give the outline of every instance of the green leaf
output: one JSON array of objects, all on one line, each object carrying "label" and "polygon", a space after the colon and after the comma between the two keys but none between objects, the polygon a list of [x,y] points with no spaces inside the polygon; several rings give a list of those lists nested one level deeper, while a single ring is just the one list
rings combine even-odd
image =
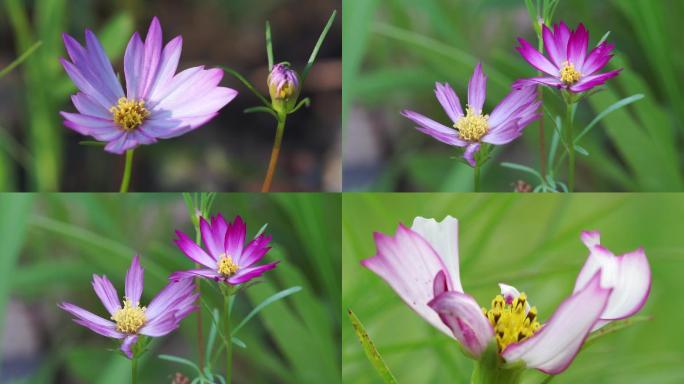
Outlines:
[{"label": "green leaf", "polygon": [[653,320],[653,316],[635,316],[620,320],[613,321],[596,331],[592,332],[585,342],[582,347],[583,349],[589,346],[601,338],[605,336],[622,330],[637,324]]},{"label": "green leaf", "polygon": [[270,22],[266,21],[265,31],[266,41],[267,55],[269,72],[271,72],[274,66],[274,58],[272,44],[272,38]]},{"label": "green leaf", "polygon": [[365,351],[366,356],[382,379],[385,384],[396,384],[397,382],[394,376],[391,372],[388,366],[387,366],[361,322],[351,309],[348,309],[348,313],[356,334]]},{"label": "green leaf", "polygon": [[520,171],[530,174],[534,176],[539,179],[543,184],[544,180],[544,179],[541,174],[537,171],[527,166],[509,162],[504,162],[500,164],[503,167]]},{"label": "green leaf", "polygon": [[333,11],[333,12],[319,38],[313,50],[305,68],[302,73],[301,80],[302,84],[305,80],[316,59],[320,49],[336,17],[337,11]]},{"label": "green leaf", "polygon": [[598,115],[582,130],[580,134],[575,137],[575,143],[578,143],[580,139],[586,135],[593,127],[605,117],[611,113],[621,108],[644,98],[644,94],[638,94],[625,98],[613,104],[604,110]]},{"label": "green leaf", "polygon": [[256,306],[232,331],[231,335],[235,336],[237,333],[246,323],[263,309],[272,303],[285,298],[290,295],[295,293],[301,291],[302,288],[298,286],[295,286],[276,293],[263,301]]},{"label": "green leaf", "polygon": [[185,358],[180,357],[172,355],[162,354],[161,354],[157,356],[159,359],[177,363],[178,364],[185,365],[192,368],[197,371],[197,372],[199,376],[203,376],[203,374],[199,367],[193,362]]},{"label": "green leaf", "polygon": [[254,94],[267,108],[271,108],[271,105],[267,99],[260,93],[256,89],[247,79],[235,70],[229,67],[225,66],[221,66],[221,68],[236,78]]},{"label": "green leaf", "polygon": [[42,41],[39,41],[34,44],[20,56],[6,67],[0,71],[0,79],[6,75],[22,63],[42,45]]}]

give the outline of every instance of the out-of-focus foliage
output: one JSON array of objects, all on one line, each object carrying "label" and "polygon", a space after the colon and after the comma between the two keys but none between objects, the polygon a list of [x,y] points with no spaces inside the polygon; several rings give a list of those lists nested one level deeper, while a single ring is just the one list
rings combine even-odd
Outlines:
[{"label": "out-of-focus foliage", "polygon": [[[153,15],[161,19],[165,42],[180,34],[184,39],[179,71],[199,64],[210,67],[229,66],[238,70],[265,93],[268,72],[263,25],[269,18],[274,30],[274,47],[277,57],[302,70],[319,34],[332,11],[341,7],[340,0],[187,1],[167,0],[138,1],[38,0],[3,0],[0,4],[0,70],[39,40],[44,44],[23,65],[1,80],[0,92],[0,190],[55,191],[113,191],[118,185],[123,167],[123,157],[108,154],[99,146],[85,146],[78,143],[90,139],[63,127],[59,111],[74,111],[68,96],[77,90],[57,60],[66,55],[61,35],[65,31],[83,42],[85,28],[93,30],[101,40],[116,72],[123,73],[123,53],[133,30],[145,34]],[[210,123],[182,137],[143,147],[136,152],[132,185],[135,191],[220,190],[257,190],[265,174],[276,125],[269,116],[244,115],[243,110],[256,104],[256,99],[237,80],[226,74],[222,84],[239,90],[241,94]],[[303,93],[312,99],[311,107],[303,109],[289,122],[283,145],[281,164],[274,186],[274,190],[340,190],[341,179],[339,123],[341,75],[340,22],[334,24]]]},{"label": "out-of-focus foliage", "polygon": [[[459,247],[461,274],[464,289],[485,306],[498,292],[497,282],[510,284],[527,293],[531,302],[538,307],[541,320],[546,321],[561,301],[572,292],[576,276],[589,253],[579,238],[581,230],[601,230],[603,245],[618,254],[644,247],[652,268],[653,284],[649,299],[640,314],[653,316],[652,320],[640,323],[601,338],[580,353],[568,370],[554,379],[552,383],[586,383],[621,384],[630,383],[675,384],[684,381],[684,334],[680,331],[681,305],[681,277],[684,272],[684,240],[681,235],[681,218],[684,213],[684,195],[598,195],[461,194],[457,196],[444,194],[404,195],[375,194],[348,194],[343,197],[342,251],[343,290],[342,309],[352,308],[365,327],[381,355],[400,383],[469,383],[473,362],[462,354],[453,340],[435,329],[412,311],[382,280],[359,264],[359,260],[375,255],[373,231],[394,234],[399,222],[410,225],[415,216],[433,217],[439,220],[449,214],[459,219]],[[382,382],[367,359],[348,319],[344,315],[342,332],[343,382],[359,384]],[[526,376],[525,384],[542,383],[543,376],[535,371]]]},{"label": "out-of-focus foliage", "polygon": [[[456,150],[414,130],[412,123],[399,115],[400,109],[411,108],[446,123],[447,118],[434,97],[433,88],[436,81],[452,83],[464,102],[469,78],[476,63],[481,60],[489,78],[486,111],[490,111],[510,89],[510,85],[515,79],[534,76],[535,72],[515,50],[518,36],[536,44],[536,36],[523,1],[499,0],[393,0],[383,1],[349,0],[344,2],[344,81],[343,116],[345,131],[344,190],[472,191],[472,171],[460,161]],[[608,82],[607,90],[580,104],[575,122],[578,131],[591,122],[597,114],[618,100],[636,94],[644,94],[646,98],[607,116],[581,143],[590,156],[578,156],[577,189],[587,191],[679,191],[684,188],[683,161],[679,151],[684,135],[684,77],[684,53],[679,47],[680,24],[684,6],[681,1],[615,0],[598,2],[589,0],[561,0],[553,22],[563,20],[574,28],[581,21],[589,29],[592,46],[609,30],[609,41],[616,45],[617,54],[609,69],[626,68],[618,77]],[[502,161],[511,161],[539,169],[539,123],[534,123],[527,129],[523,139],[499,149],[496,158],[487,165],[482,176],[485,190],[511,190],[518,179],[535,182],[529,175],[501,167]],[[553,115],[562,115],[563,102],[551,91],[544,90],[545,105]],[[553,120],[547,115],[544,122],[547,151],[553,129]]]},{"label": "out-of-focus foliage", "polygon": [[[121,294],[126,270],[134,253],[140,254],[145,272],[144,304],[164,286],[168,273],[181,269],[190,269],[194,266],[173,243],[175,228],[191,235],[195,233],[180,194],[132,194],[127,196],[78,194],[74,195],[0,195],[3,218],[0,222],[0,323],[5,325],[0,381],[4,383],[119,383],[126,382],[130,374],[130,363],[118,354],[114,343],[73,323],[70,316],[57,308],[57,302],[68,300],[101,315],[105,312],[91,288],[92,273],[106,274]],[[259,303],[277,291],[294,286],[302,286],[300,292],[266,307],[239,332],[248,349],[234,347],[233,383],[337,383],[340,375],[340,196],[328,194],[286,194],[278,195],[218,194],[212,212],[221,212],[227,219],[240,214],[248,224],[248,236],[254,236],[263,224],[268,223],[267,233],[273,236],[273,248],[266,257],[267,261],[282,260],[277,268],[264,276],[261,282],[238,295],[233,316],[236,321],[241,320]],[[191,377],[196,373],[180,365],[158,359],[157,354],[171,354],[197,361],[196,315],[190,315],[176,332],[153,342],[151,351],[144,355],[140,366],[141,382],[151,383],[169,382],[178,370]],[[210,306],[221,308],[221,296],[207,285],[202,285]],[[204,338],[208,334],[211,322],[209,314],[204,311]],[[215,371],[224,371],[220,358]]]}]

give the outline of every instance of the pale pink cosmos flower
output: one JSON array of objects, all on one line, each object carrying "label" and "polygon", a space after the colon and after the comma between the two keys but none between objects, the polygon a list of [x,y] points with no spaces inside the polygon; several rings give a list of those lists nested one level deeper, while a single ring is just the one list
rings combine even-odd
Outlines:
[{"label": "pale pink cosmos flower", "polygon": [[558,374],[568,367],[590,333],[610,322],[631,316],[642,308],[650,292],[651,282],[650,267],[643,248],[617,257],[601,245],[598,232],[583,232],[582,239],[591,252],[576,281],[573,293],[561,303],[552,316],[544,323],[540,322],[536,308],[530,306],[526,295],[510,285],[500,284],[501,294],[493,300],[491,309],[482,308],[473,297],[465,293],[460,282],[458,247],[458,221],[450,216],[441,222],[417,216],[410,229],[401,224],[394,236],[375,233],[377,255],[362,261],[363,265],[384,279],[409,306],[432,325],[461,344],[466,352],[478,360],[490,343],[495,342],[501,358],[507,363],[523,362],[528,367],[538,369],[549,374]]}]

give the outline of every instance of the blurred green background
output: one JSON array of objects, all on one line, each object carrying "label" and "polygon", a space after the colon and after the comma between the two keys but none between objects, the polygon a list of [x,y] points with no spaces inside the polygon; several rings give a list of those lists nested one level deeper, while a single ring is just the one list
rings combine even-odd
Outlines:
[{"label": "blurred green background", "polygon": [[[343,198],[342,250],[343,278],[342,307],[354,310],[400,383],[469,383],[473,362],[462,355],[454,341],[432,327],[412,311],[381,279],[359,264],[360,260],[374,255],[376,250],[371,235],[375,231],[393,235],[400,222],[410,226],[415,216],[442,218],[449,214],[459,219],[459,241],[461,277],[465,291],[473,295],[479,303],[489,303],[498,292],[497,282],[508,283],[527,293],[531,302],[538,307],[541,320],[546,321],[561,301],[572,292],[576,276],[589,253],[579,238],[581,230],[601,230],[602,243],[618,255],[644,246],[652,268],[653,284],[649,299],[640,314],[654,316],[652,320],[604,337],[580,353],[568,370],[554,379],[553,383],[651,383],[684,383],[684,335],[681,331],[681,297],[684,268],[684,241],[681,222],[684,212],[684,196],[672,194],[626,194],[546,195],[508,194],[419,194],[415,195],[363,194],[346,194]],[[344,313],[342,332],[343,383],[382,383],[364,354],[348,319]],[[526,378],[525,384],[540,383],[543,377],[535,371]]]},{"label": "blurred green background", "polygon": [[[193,265],[173,243],[175,228],[195,237],[181,194],[136,194],[124,196],[101,194],[51,195],[5,194],[0,197],[0,326],[2,331],[0,383],[78,383],[119,384],[129,381],[130,363],[116,352],[114,343],[72,322],[70,316],[57,308],[57,303],[67,300],[101,315],[106,312],[91,289],[92,273],[106,274],[121,293],[126,271],[134,254],[139,252],[145,272],[144,302],[148,302],[166,282],[169,272],[181,269],[190,269]],[[340,379],[340,210],[340,196],[331,194],[274,194],[268,195],[218,194],[212,212],[221,212],[227,219],[240,214],[248,224],[248,236],[253,236],[263,224],[268,223],[267,233],[273,236],[273,248],[264,260],[282,260],[277,268],[264,276],[263,283],[251,287],[237,297],[234,318],[239,321],[257,304],[278,290],[301,285],[302,291],[267,307],[241,330],[239,337],[245,341],[248,349],[234,348],[233,383],[337,383]],[[192,370],[157,358],[160,353],[177,355],[197,361],[196,318],[194,314],[183,321],[179,330],[154,342],[141,363],[141,383],[170,383],[173,373],[193,374]],[[211,323],[206,310],[203,314],[205,337]],[[212,292],[215,306],[221,307],[219,293]]]},{"label": "blurred green background", "polygon": [[[511,82],[519,78],[535,76],[536,71],[515,52],[516,37],[523,37],[536,47],[536,37],[523,0],[344,0],[343,72],[344,190],[400,191],[472,191],[472,170],[461,162],[457,151],[415,130],[413,124],[398,113],[404,108],[413,109],[444,123],[449,121],[433,95],[434,83],[447,81],[454,87],[464,103],[468,81],[477,62],[482,61],[489,80],[485,111],[490,111],[510,89]],[[582,145],[591,156],[578,156],[577,191],[680,191],[684,186],[681,151],[684,134],[684,76],[684,52],[681,48],[681,18],[684,13],[684,2],[676,0],[561,0],[553,22],[563,20],[573,28],[582,21],[590,31],[590,45],[594,46],[606,32],[611,31],[608,41],[616,45],[616,56],[608,67],[625,69],[618,77],[608,82],[608,89],[579,105],[576,120],[577,129],[583,128],[601,111],[618,100],[636,94],[644,94],[645,98],[608,116],[583,139]],[[502,161],[512,161],[539,169],[539,122],[528,127],[523,138],[496,151],[497,156],[487,164],[483,176],[483,190],[510,191],[517,180],[535,181],[526,174],[500,167]],[[555,116],[562,112],[561,103],[549,90],[545,90],[544,103]],[[547,146],[553,131],[551,118],[545,118]]]},{"label": "blurred green background", "polygon": [[[275,60],[290,62],[301,72],[332,10],[341,8],[341,0],[190,0],[1,0],[0,5],[0,69],[6,66],[38,40],[44,43],[22,66],[0,80],[0,191],[115,191],[123,170],[123,157],[106,153],[101,147],[78,145],[81,140],[91,140],[63,126],[58,111],[75,111],[68,96],[76,89],[57,60],[65,54],[61,34],[67,32],[83,43],[85,28],[93,29],[102,42],[117,72],[123,73],[123,53],[133,31],[145,34],[153,15],[160,18],[166,42],[181,34],[184,41],[179,71],[199,64],[211,67],[222,65],[237,69],[266,95],[267,63],[264,33],[264,21],[271,20]],[[265,175],[275,132],[276,120],[264,114],[243,115],[243,110],[259,104],[258,99],[233,77],[226,75],[221,84],[239,90],[240,95],[222,110],[219,116],[203,127],[181,137],[142,147],[136,153],[132,186],[134,191],[243,191],[258,190]],[[338,191],[341,187],[340,105],[341,101],[341,21],[339,16],[320,52],[301,97],[312,98],[311,107],[291,116],[288,122],[274,187],[276,191]]]}]

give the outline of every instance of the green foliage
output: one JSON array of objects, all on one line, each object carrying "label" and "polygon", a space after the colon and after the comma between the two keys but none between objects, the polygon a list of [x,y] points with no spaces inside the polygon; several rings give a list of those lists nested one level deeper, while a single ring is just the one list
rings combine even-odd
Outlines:
[{"label": "green foliage", "polygon": [[[652,268],[653,284],[649,298],[641,313],[625,322],[617,322],[596,335],[566,371],[553,379],[552,383],[676,383],[684,379],[683,353],[684,334],[670,331],[679,327],[680,307],[671,304],[679,301],[681,276],[684,271],[684,243],[679,228],[684,209],[684,197],[676,194],[661,195],[541,194],[422,194],[376,194],[348,194],[343,197],[342,260],[343,283],[342,308],[354,308],[399,383],[469,383],[475,364],[464,355],[454,341],[431,326],[408,307],[385,282],[359,264],[360,260],[375,255],[373,232],[394,234],[399,222],[410,225],[415,216],[433,217],[439,220],[449,214],[459,219],[459,250],[461,279],[465,290],[480,303],[488,303],[498,292],[498,282],[510,284],[525,292],[533,304],[538,307],[541,321],[547,321],[560,302],[571,293],[578,273],[588,254],[579,237],[582,230],[600,230],[605,247],[620,255],[643,245]],[[383,383],[369,363],[352,327],[348,324],[342,327],[343,381],[358,384]],[[547,377],[535,371],[525,372],[523,384],[539,384]]]}]

